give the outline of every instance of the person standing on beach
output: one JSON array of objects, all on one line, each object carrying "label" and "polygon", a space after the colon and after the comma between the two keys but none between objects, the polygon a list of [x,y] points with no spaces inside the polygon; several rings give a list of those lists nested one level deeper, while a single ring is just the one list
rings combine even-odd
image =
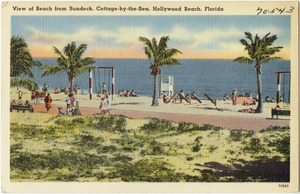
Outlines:
[{"label": "person standing on beach", "polygon": [[106,94],[104,93],[108,90],[106,90],[106,86],[104,82],[103,81],[102,88],[102,94]]},{"label": "person standing on beach", "polygon": [[237,89],[233,90],[232,95],[232,104],[235,105],[236,105],[237,97],[237,90],[235,90]]},{"label": "person standing on beach", "polygon": [[74,86],[73,90],[75,94],[76,96],[78,92],[78,88],[76,84],[75,87]]},{"label": "person standing on beach", "polygon": [[50,87],[45,83],[43,87],[43,91],[46,92],[48,91],[48,87]]},{"label": "person standing on beach", "polygon": [[[71,94],[67,95],[67,96],[65,101],[67,106],[66,110],[67,114],[70,112],[72,113],[73,109],[72,108],[72,94]],[[75,102],[75,99],[74,100]]]},{"label": "person standing on beach", "polygon": [[18,98],[22,98],[23,92],[19,89],[17,87],[17,90]]},{"label": "person standing on beach", "polygon": [[105,99],[105,101],[106,113],[110,114],[110,107],[111,109],[110,105],[109,96],[107,95]]},{"label": "person standing on beach", "polygon": [[45,106],[47,110],[47,113],[51,107],[52,99],[50,95],[50,93],[48,93],[44,100],[45,102]]},{"label": "person standing on beach", "polygon": [[70,94],[69,95],[69,96],[71,107],[74,107],[75,105],[75,101],[74,94],[72,93]]},{"label": "person standing on beach", "polygon": [[182,103],[182,100],[185,95],[182,89],[180,92],[180,97],[179,95],[180,99],[180,103]]},{"label": "person standing on beach", "polygon": [[99,108],[100,108],[101,112],[99,113],[104,114],[106,113],[106,108],[105,104],[106,106],[105,99],[106,98],[102,97],[101,100]]}]

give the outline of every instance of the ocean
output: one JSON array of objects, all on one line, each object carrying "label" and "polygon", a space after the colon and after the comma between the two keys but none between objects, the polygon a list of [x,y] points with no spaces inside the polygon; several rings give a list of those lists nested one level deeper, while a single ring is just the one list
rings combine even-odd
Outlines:
[{"label": "ocean", "polygon": [[[233,89],[237,89],[239,96],[249,92],[254,98],[257,94],[257,87],[256,74],[254,65],[236,63],[231,60],[180,60],[181,65],[173,67],[165,66],[162,67],[162,75],[174,76],[174,92],[182,90],[187,94],[195,92],[199,98],[204,98],[204,93],[208,94],[211,98],[218,99],[222,99],[226,92],[229,97]],[[134,90],[137,95],[149,96],[153,96],[153,86],[154,84],[153,77],[150,73],[150,61],[145,59],[96,59],[95,67],[115,67],[115,89],[116,93],[120,90]],[[286,60],[279,60],[263,64],[262,71],[263,97],[269,96],[276,99],[277,85],[277,81],[276,72],[283,72],[290,71],[290,61]],[[51,76],[41,77],[42,71],[36,67],[33,70],[35,77],[34,81],[42,87],[46,82],[50,89],[64,87],[69,87],[69,85],[66,73],[62,73]],[[107,70],[97,71],[93,72],[93,93],[100,92],[102,83],[105,82],[109,91],[111,90],[111,72]],[[290,75],[281,76],[281,94],[285,102],[289,102],[290,94]],[[75,78],[74,85],[76,84],[83,91],[88,91],[88,71]],[[45,65],[57,65],[55,58],[37,58],[33,59],[38,61]]]}]

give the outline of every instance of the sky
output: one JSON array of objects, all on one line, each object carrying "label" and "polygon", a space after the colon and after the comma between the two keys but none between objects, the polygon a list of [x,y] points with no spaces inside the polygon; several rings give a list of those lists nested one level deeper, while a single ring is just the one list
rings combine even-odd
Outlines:
[{"label": "sky", "polygon": [[161,36],[169,36],[168,48],[175,48],[181,51],[183,55],[178,55],[177,58],[188,59],[232,59],[247,54],[238,40],[245,38],[245,32],[248,31],[254,35],[258,34],[261,38],[268,33],[276,34],[278,38],[272,46],[283,46],[284,48],[276,55],[286,59],[290,58],[290,51],[291,27],[290,16],[201,16],[12,16],[12,22],[11,29],[12,35],[23,37],[28,45],[32,56],[36,58],[44,58],[59,57],[53,53],[53,45],[62,51],[64,46],[74,41],[78,46],[83,43],[87,44],[87,50],[85,56],[96,58],[146,58],[143,49],[145,45],[137,39],[142,36],[151,39],[155,37],[158,41]]}]

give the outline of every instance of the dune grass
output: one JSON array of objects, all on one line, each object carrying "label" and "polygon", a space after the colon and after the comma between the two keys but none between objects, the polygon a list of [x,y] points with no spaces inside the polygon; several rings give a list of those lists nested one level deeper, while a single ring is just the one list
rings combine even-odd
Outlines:
[{"label": "dune grass", "polygon": [[97,115],[98,116],[66,117],[53,116],[40,125],[27,125],[15,123],[11,123],[10,168],[12,182],[32,181],[82,181],[94,182],[98,181],[107,182],[227,182],[272,182],[289,181],[289,160],[290,132],[288,127],[270,127],[259,132],[240,130],[231,130],[209,125],[201,126],[184,122],[180,123],[157,119],[150,119],[138,128],[128,128],[129,119],[121,116]]}]

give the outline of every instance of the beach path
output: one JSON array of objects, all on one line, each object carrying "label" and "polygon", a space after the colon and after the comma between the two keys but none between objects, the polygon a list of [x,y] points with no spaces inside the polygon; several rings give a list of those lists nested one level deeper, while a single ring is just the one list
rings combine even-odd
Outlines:
[{"label": "beach path", "polygon": [[[213,115],[195,114],[173,113],[153,112],[147,111],[125,110],[113,109],[110,111],[112,115],[122,115],[131,118],[135,119],[156,118],[169,120],[177,122],[185,122],[192,123],[200,125],[208,124],[224,128],[231,129],[241,129],[259,131],[270,126],[289,126],[290,120],[286,120],[265,118],[257,117],[259,118],[251,117],[228,116],[220,115]],[[34,105],[35,112],[49,114],[57,115],[58,113],[57,105],[52,105],[52,108],[47,112],[43,103],[38,105]],[[91,115],[100,114],[100,109],[93,107],[80,107],[80,112],[81,110],[82,115]]]}]

